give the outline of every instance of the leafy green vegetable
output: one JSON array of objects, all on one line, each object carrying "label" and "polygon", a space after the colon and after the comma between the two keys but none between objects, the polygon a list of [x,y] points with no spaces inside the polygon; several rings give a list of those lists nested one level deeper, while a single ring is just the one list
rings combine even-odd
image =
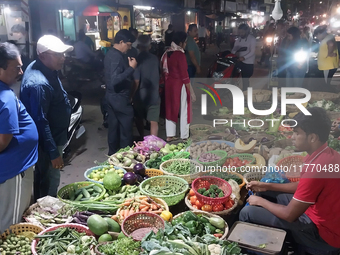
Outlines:
[{"label": "leafy green vegetable", "polygon": [[107,244],[99,246],[99,251],[107,255],[113,255],[117,254],[122,255],[139,255],[139,254],[141,250],[141,242],[137,242],[132,239],[133,238],[126,237],[125,238],[119,239],[113,242],[111,242]]}]

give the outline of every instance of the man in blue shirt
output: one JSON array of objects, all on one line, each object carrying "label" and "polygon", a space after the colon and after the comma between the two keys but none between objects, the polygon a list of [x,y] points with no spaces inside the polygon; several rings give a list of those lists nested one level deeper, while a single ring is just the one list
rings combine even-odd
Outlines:
[{"label": "man in blue shirt", "polygon": [[70,121],[71,112],[71,108],[68,97],[58,77],[57,71],[62,68],[65,60],[64,53],[73,50],[72,46],[65,45],[59,38],[51,35],[46,35],[38,40],[37,47],[38,59],[30,64],[26,70],[22,80],[21,93],[21,99],[37,126],[39,134],[39,158],[36,166],[34,188],[35,200],[48,195],[56,197],[60,179],[60,171],[64,166],[62,155],[63,146],[67,143],[67,133]]},{"label": "man in blue shirt", "polygon": [[22,63],[19,51],[14,44],[6,43],[1,43],[0,48],[0,143],[0,233],[4,232],[9,226],[20,222],[23,213],[30,204],[31,196],[31,192],[33,185],[33,165],[37,162],[38,154],[38,134],[36,126],[23,105],[17,98],[10,86],[14,85],[22,74]]}]

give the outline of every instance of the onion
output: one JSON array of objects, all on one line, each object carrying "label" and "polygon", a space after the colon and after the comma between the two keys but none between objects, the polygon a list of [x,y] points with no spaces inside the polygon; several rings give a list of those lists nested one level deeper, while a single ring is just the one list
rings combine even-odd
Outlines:
[{"label": "onion", "polygon": [[123,179],[126,184],[133,185],[137,182],[137,175],[135,173],[129,172],[125,174],[124,175]]},{"label": "onion", "polygon": [[141,163],[137,163],[133,168],[135,174],[138,174],[142,176],[145,176],[146,172],[145,166]]}]

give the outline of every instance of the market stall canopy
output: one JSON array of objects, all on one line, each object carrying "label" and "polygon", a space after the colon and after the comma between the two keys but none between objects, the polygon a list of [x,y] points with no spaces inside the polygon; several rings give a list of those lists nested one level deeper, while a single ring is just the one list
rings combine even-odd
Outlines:
[{"label": "market stall canopy", "polygon": [[118,16],[118,14],[113,7],[112,7],[105,5],[90,5],[86,7],[86,8],[79,12],[77,16]]}]

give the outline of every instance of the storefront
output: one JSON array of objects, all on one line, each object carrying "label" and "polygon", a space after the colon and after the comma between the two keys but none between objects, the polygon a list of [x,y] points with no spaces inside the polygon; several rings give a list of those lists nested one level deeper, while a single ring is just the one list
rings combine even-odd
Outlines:
[{"label": "storefront", "polygon": [[151,35],[152,40],[158,41],[162,40],[165,31],[166,31],[171,20],[171,16],[159,10],[157,10],[153,7],[143,6],[134,6],[134,10],[135,24],[136,28],[140,34],[144,34]]},{"label": "storefront", "polygon": [[0,41],[3,42],[10,40],[15,41],[22,54],[29,55],[29,51],[26,47],[26,41],[29,37],[29,31],[25,28],[25,23],[22,19],[21,5],[20,1],[1,1],[0,4]]}]

